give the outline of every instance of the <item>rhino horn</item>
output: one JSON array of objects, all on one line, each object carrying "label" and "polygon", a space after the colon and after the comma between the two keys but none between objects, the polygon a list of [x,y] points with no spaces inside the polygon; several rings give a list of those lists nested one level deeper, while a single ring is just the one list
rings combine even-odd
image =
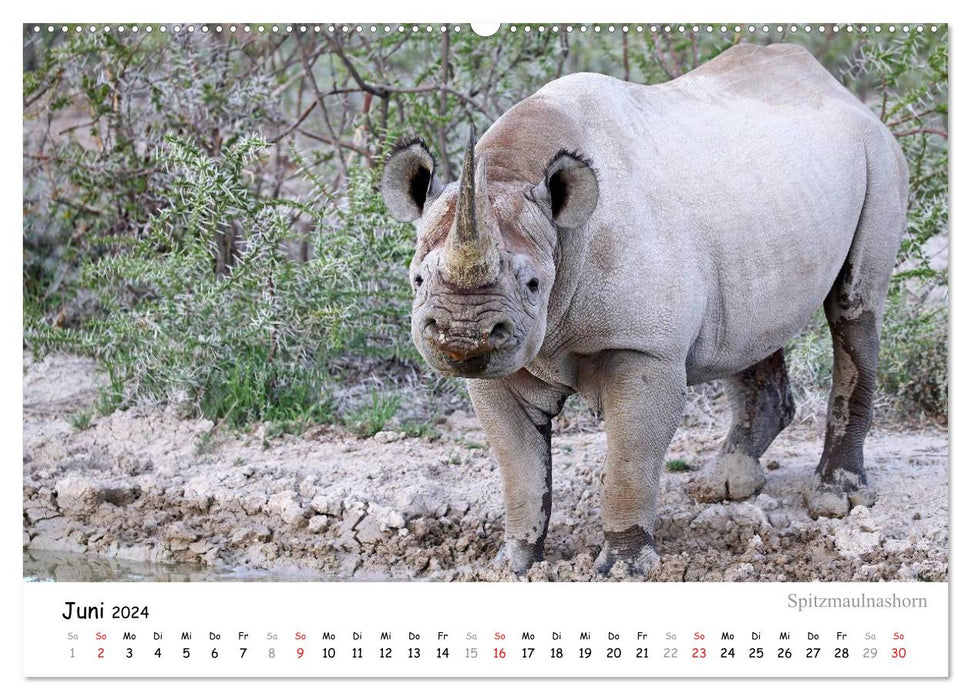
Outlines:
[{"label": "rhino horn", "polygon": [[468,143],[466,151],[453,224],[445,243],[442,270],[443,276],[448,283],[463,289],[473,289],[488,286],[495,282],[499,273],[499,250],[491,230],[499,228],[488,201],[484,156],[480,157],[477,164],[474,155],[476,141],[474,127],[470,126]]}]

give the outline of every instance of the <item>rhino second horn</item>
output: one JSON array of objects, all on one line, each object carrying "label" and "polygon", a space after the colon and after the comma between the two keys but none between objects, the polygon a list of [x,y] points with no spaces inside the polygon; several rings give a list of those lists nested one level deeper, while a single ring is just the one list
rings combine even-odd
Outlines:
[{"label": "rhino second horn", "polygon": [[488,206],[484,157],[477,164],[474,157],[475,143],[474,127],[470,127],[468,144],[465,156],[454,222],[445,244],[442,273],[448,283],[463,289],[474,289],[491,285],[497,280],[499,271],[499,255],[496,243],[489,231],[493,216]]}]

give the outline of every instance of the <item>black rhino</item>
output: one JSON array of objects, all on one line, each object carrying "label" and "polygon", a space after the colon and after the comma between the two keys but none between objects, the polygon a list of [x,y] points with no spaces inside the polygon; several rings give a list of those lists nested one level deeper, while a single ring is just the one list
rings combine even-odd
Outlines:
[{"label": "black rhino", "polygon": [[387,163],[381,189],[391,214],[417,226],[417,248],[410,270],[415,296],[412,321],[413,339],[424,358],[439,372],[468,378],[469,393],[503,475],[506,513],[505,558],[516,573],[542,558],[551,506],[551,420],[575,391],[603,412],[608,437],[603,493],[605,543],[596,565],[605,571],[620,559],[645,572],[659,560],[653,539],[658,485],[666,449],[682,417],[687,385],[724,378],[734,411],[731,429],[719,454],[693,486],[699,499],[746,498],[765,482],[758,459],[794,415],[782,348],[822,305],[830,325],[834,351],[834,374],[824,449],[806,502],[813,515],[843,516],[854,503],[873,503],[863,461],[863,444],[870,422],[884,297],[905,227],[908,173],[900,149],[881,121],[800,47],[738,45],[686,75],[665,84],[646,87],[591,73],[558,78],[509,110],[477,142],[471,135],[460,181],[445,186],[436,178],[434,157],[420,141],[394,151]]}]

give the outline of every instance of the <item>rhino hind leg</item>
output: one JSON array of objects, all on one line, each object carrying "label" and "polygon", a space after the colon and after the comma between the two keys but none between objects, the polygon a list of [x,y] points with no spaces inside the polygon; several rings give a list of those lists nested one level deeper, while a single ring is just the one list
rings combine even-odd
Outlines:
[{"label": "rhino hind leg", "polygon": [[703,473],[692,481],[689,488],[693,497],[702,502],[744,499],[758,492],[765,483],[765,475],[759,459],[775,438],[793,419],[795,412],[794,402],[790,389],[783,350],[779,349],[768,357],[727,379],[725,383],[732,409],[732,425],[719,454],[708,464]]},{"label": "rhino hind leg", "polygon": [[[846,298],[839,280],[825,303],[825,308],[833,342],[834,356],[833,384],[829,401],[824,449],[807,496],[807,508],[812,517],[843,517],[856,505],[873,505],[875,497],[869,486],[864,464],[863,445],[871,420],[879,347],[879,309],[868,308],[865,304]],[[851,275],[852,268],[844,270],[844,275]]]},{"label": "rhino hind leg", "polygon": [[868,151],[867,190],[863,208],[847,258],[824,303],[824,308],[833,341],[833,383],[829,400],[824,449],[806,496],[807,509],[812,517],[843,517],[856,505],[871,505],[876,501],[864,465],[863,445],[871,421],[879,351],[879,332],[885,300],[901,240],[906,226],[907,181],[905,163],[891,148],[881,152]]}]

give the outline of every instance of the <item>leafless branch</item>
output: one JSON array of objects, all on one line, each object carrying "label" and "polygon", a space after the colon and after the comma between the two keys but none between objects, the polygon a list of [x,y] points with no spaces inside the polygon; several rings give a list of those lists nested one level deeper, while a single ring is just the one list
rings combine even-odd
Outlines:
[{"label": "leafless branch", "polygon": [[268,143],[277,143],[290,134],[296,131],[318,105],[318,101],[313,101],[303,112],[293,124],[288,127],[282,132],[276,136],[268,139]]},{"label": "leafless branch", "polygon": [[438,144],[440,160],[442,169],[442,174],[446,182],[454,180],[451,165],[448,158],[447,126],[446,121],[448,106],[448,93],[445,88],[449,77],[449,63],[450,33],[445,31],[442,38],[442,53],[441,86],[439,104]]},{"label": "leafless branch", "polygon": [[928,109],[914,113],[886,123],[887,128],[891,128],[913,120],[935,113],[935,108],[930,108]]},{"label": "leafless branch", "polygon": [[921,127],[901,132],[895,132],[894,136],[898,138],[918,134],[931,134],[940,136],[944,138],[948,138],[948,133],[944,130],[927,127]]},{"label": "leafless branch", "polygon": [[[316,103],[320,109],[323,121],[330,134],[330,143],[338,148],[337,153],[341,176],[346,177],[347,170],[342,149],[344,146],[331,125],[325,101],[317,83],[312,66],[309,60],[305,42],[300,42],[302,59],[305,74],[309,81],[315,95]],[[310,136],[301,130],[300,133]]]},{"label": "leafless branch", "polygon": [[353,151],[363,156],[370,161],[372,155],[368,149],[353,143],[333,138],[320,134],[308,131],[299,127],[294,130],[300,134],[316,141],[337,147],[339,149],[345,149]]}]

